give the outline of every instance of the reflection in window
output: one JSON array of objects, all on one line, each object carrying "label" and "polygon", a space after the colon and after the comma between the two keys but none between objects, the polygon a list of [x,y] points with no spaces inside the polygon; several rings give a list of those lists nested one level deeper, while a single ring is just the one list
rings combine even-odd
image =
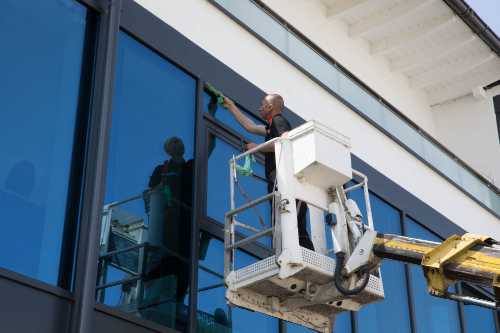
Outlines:
[{"label": "reflection in window", "polygon": [[118,308],[139,317],[152,320],[169,327],[184,330],[187,323],[187,308],[189,283],[190,231],[192,212],[192,196],[196,81],[191,77],[126,34],[121,31],[119,36],[115,91],[106,186],[104,214],[101,238],[101,256],[98,283],[98,301]]},{"label": "reflection in window", "polygon": [[0,161],[0,204],[2,232],[0,238],[0,266],[54,285],[58,284],[64,224],[66,215],[72,154],[79,95],[86,25],[88,12],[85,7],[72,0],[22,1],[5,1],[0,1],[0,38],[3,46],[0,55],[1,88],[0,95],[2,106],[0,113]]},{"label": "reflection in window", "polygon": [[480,332],[484,333],[491,332],[496,332],[495,328],[494,317],[494,312],[491,310],[472,305],[465,305],[464,308],[465,319],[466,329],[467,332]]},{"label": "reflection in window", "polygon": [[[464,319],[466,328],[466,332],[496,332],[495,325],[495,320],[494,318],[495,312],[490,309],[488,309],[468,304],[464,304]],[[467,296],[483,299],[493,297],[493,294],[489,297],[483,293],[476,290],[471,286],[467,284],[462,283],[462,293]]]},{"label": "reflection in window", "polygon": [[[413,289],[415,314],[416,318],[416,326],[418,332],[433,333],[460,332],[460,324],[458,312],[458,306],[456,302],[437,298],[429,295],[427,291],[427,285],[421,267],[414,265],[410,265],[411,283]],[[418,224],[416,221],[406,216],[405,223],[407,232],[407,236],[432,241],[436,241],[441,242],[442,240],[434,234]]]},{"label": "reflection in window", "polygon": [[[260,313],[252,312],[236,307],[232,308],[228,307],[225,298],[225,289],[223,285],[223,242],[214,238],[210,239],[210,237],[202,232],[200,238],[200,247],[198,299],[198,332],[209,333],[229,332],[238,333],[253,333],[257,332],[270,333],[274,333],[278,332],[278,320]],[[257,259],[241,251],[237,251],[236,255],[239,263],[244,266],[248,265],[256,261]]]},{"label": "reflection in window", "polygon": [[224,277],[223,256],[223,242],[216,239],[210,239],[207,234],[202,232],[200,236],[200,251],[198,275],[198,332],[208,333],[231,332],[231,312],[225,299],[225,289],[223,281]]},{"label": "reflection in window", "polygon": [[[224,223],[224,216],[226,212],[230,210],[230,196],[228,175],[229,173],[229,161],[232,156],[242,153],[237,149],[219,138],[215,138],[215,147],[209,156],[208,165],[208,183],[207,206],[207,215],[221,223]],[[238,176],[238,183],[235,187],[235,203],[237,207],[267,194],[267,182],[250,176]],[[259,229],[264,229],[270,226],[270,218],[271,212],[269,202],[264,202],[254,208],[243,212],[238,215],[238,221]],[[263,178],[264,176],[264,166],[256,161],[252,166],[253,172]],[[271,247],[271,237],[263,237],[257,241]],[[249,236],[252,233],[243,229],[241,233]]]}]

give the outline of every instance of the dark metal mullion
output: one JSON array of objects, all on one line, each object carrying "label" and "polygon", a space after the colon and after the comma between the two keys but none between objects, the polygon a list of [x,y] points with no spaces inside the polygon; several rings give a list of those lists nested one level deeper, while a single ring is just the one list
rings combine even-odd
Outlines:
[{"label": "dark metal mullion", "polygon": [[[409,311],[410,317],[410,327],[412,332],[415,333],[417,332],[417,323],[415,311],[414,297],[412,285],[412,278],[410,270],[410,266],[408,264],[404,264],[404,268],[406,280],[406,284],[408,304]],[[407,236],[407,233],[405,221],[406,214],[404,211],[400,211],[400,224],[402,235]]]},{"label": "dark metal mullion", "polygon": [[[459,292],[463,293],[463,289],[470,289],[470,292],[475,293],[479,293],[481,298],[485,298],[487,299],[494,300],[494,297],[490,294],[487,293],[483,290],[474,285],[468,283],[462,282],[460,283],[462,290]],[[491,310],[491,314],[493,317],[494,321],[495,329],[497,333],[500,333],[500,325],[499,314],[498,310]],[[465,321],[467,320],[465,317],[465,304],[464,306],[464,315]]]},{"label": "dark metal mullion", "polygon": [[64,225],[60,262],[59,267],[58,286],[68,290],[72,289],[76,248],[75,244],[77,235],[80,206],[82,195],[82,183],[84,159],[86,147],[86,134],[88,130],[89,111],[91,106],[90,102],[92,94],[92,87],[94,59],[96,47],[97,21],[97,14],[91,10],[88,10],[86,20],[86,26],[82,64],[80,72],[81,76],[75,125],[69,186],[66,207],[66,215]]},{"label": "dark metal mullion", "polygon": [[200,223],[201,217],[205,215],[204,210],[205,205],[204,201],[206,188],[206,169],[207,151],[205,146],[206,142],[205,127],[203,119],[203,82],[198,78],[196,88],[196,113],[195,136],[195,168],[194,177],[195,181],[194,186],[193,202],[194,202],[192,221],[191,244],[191,269],[190,280],[189,309],[188,332],[193,333],[197,332],[197,311],[198,289],[198,269],[199,251]]},{"label": "dark metal mullion", "polygon": [[109,0],[105,9],[100,15],[93,90],[90,115],[88,149],[85,160],[85,169],[82,208],[76,267],[75,292],[75,302],[72,308],[69,333],[88,333],[93,332],[93,325],[98,255],[99,223],[102,213],[102,209],[108,147],[109,130],[111,125],[111,118],[116,46],[120,22],[121,0]]},{"label": "dark metal mullion", "polygon": [[105,12],[107,6],[106,5],[108,0],[75,0],[78,2],[90,8],[99,12]]},{"label": "dark metal mullion", "polygon": [[495,299],[494,295],[491,294],[485,290],[477,286],[470,283],[464,282],[462,282],[462,285],[464,289],[469,289],[472,291],[481,295],[481,296],[479,297],[484,298],[494,301]]},{"label": "dark metal mullion", "polygon": [[[222,127],[219,125],[209,124],[211,125],[207,125],[208,131],[207,139],[207,143],[209,139],[209,136],[212,135],[230,145],[234,148],[238,150],[243,151],[241,143],[245,141],[238,140],[239,137],[235,136],[224,127]],[[257,163],[264,165],[265,163],[265,158],[263,153],[259,152],[254,154]],[[269,181],[262,176],[255,174],[251,175],[260,181],[267,183]],[[229,169],[229,162],[226,167]],[[208,170],[208,163],[207,168]]]},{"label": "dark metal mullion", "polygon": [[[463,333],[467,333],[466,325],[465,321],[466,319],[465,318],[464,303],[462,302],[458,302],[459,316],[461,331]],[[460,295],[464,294],[463,293],[462,288],[462,284],[459,282],[455,284],[456,292]]]},{"label": "dark metal mullion", "polygon": [[247,142],[242,136],[238,135],[231,129],[227,126],[214,122],[210,119],[204,116],[208,132],[208,133],[214,135],[218,138],[223,139],[227,143],[240,150],[243,148],[241,144]]},{"label": "dark metal mullion", "polygon": [[[249,143],[250,141],[242,135],[238,133],[233,129],[210,115],[205,113],[204,117],[207,122],[207,126],[214,132],[219,136],[227,139],[231,144],[239,149],[242,149],[242,143]],[[264,164],[264,154],[260,152],[255,153],[257,161],[258,161]]]},{"label": "dark metal mullion", "polygon": [[118,280],[112,282],[97,286],[96,289],[97,290],[106,289],[114,286],[121,285],[125,285],[132,282],[136,282],[138,280],[142,278],[142,276],[141,275],[137,275],[135,276],[134,276]]},{"label": "dark metal mullion", "polygon": [[[211,125],[207,125],[207,141],[208,143],[208,138],[210,135],[214,136],[237,149],[240,148],[240,144],[241,142],[238,138],[231,135],[226,132],[224,132],[222,128],[215,127]],[[229,167],[229,161],[227,161],[228,163],[228,169]]]},{"label": "dark metal mullion", "polygon": [[287,328],[286,321],[279,319],[278,326],[278,333],[287,333]]},{"label": "dark metal mullion", "polygon": [[[221,241],[223,242],[224,238],[224,232],[223,225],[215,220],[209,217],[205,217],[201,224],[202,229]],[[239,249],[259,259],[263,259],[268,257],[272,255],[271,249],[264,246],[256,242],[245,245]],[[239,240],[245,236],[240,233],[236,231],[236,239]]]},{"label": "dark metal mullion", "polygon": [[494,317],[495,328],[497,333],[500,333],[500,323],[499,312],[498,310],[494,310],[493,309],[492,314]]},{"label": "dark metal mullion", "polygon": [[[461,333],[466,333],[467,329],[466,328],[466,323],[464,307],[464,303],[462,302],[457,302],[458,311],[459,315],[460,327]],[[455,283],[455,288],[457,289],[457,293],[462,294],[462,286],[461,282],[459,283]],[[436,235],[433,231],[424,226],[417,222],[419,225],[431,233]],[[404,234],[406,237],[406,230],[404,230]],[[404,222],[402,226],[405,226]]]},{"label": "dark metal mullion", "polygon": [[351,332],[354,333],[358,333],[359,331],[357,319],[358,319],[357,316],[358,318],[357,312],[353,311],[350,311],[351,327]]}]

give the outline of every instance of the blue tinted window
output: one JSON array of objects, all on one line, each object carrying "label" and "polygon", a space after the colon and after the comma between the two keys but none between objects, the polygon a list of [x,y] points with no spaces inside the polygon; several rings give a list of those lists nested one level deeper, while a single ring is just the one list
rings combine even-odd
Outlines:
[{"label": "blue tinted window", "polygon": [[[125,277],[135,278],[142,272],[145,278],[104,289],[105,296],[99,295],[101,300],[135,315],[183,331],[187,324],[187,311],[189,268],[190,229],[192,214],[196,80],[125,33],[120,31],[118,46],[115,92],[113,108],[105,198],[104,217],[101,239],[101,254],[115,250],[123,250],[131,246],[142,245],[141,250],[131,250],[112,257],[100,272],[98,284],[113,282]],[[108,265],[122,271],[121,275],[111,270]]]},{"label": "blue tinted window", "polygon": [[[225,298],[226,289],[221,285],[223,282],[223,242],[217,239],[213,238],[202,232],[200,239],[200,247],[198,299],[198,332],[209,333],[229,332],[252,333],[256,332],[273,333],[278,332],[278,320],[268,316],[234,307],[230,309],[227,305]],[[236,256],[241,265],[247,265],[256,261],[257,259],[241,251],[237,251]]]},{"label": "blue tinted window", "polygon": [[[410,323],[407,288],[404,264],[395,261],[387,260],[383,260],[381,266],[381,272],[385,296],[385,300],[363,307],[358,313],[358,324],[359,332],[411,332]],[[400,219],[400,212],[376,196],[370,194],[370,200],[375,228],[378,232],[397,234],[402,234]],[[366,224],[366,211],[363,192],[362,190],[354,190],[349,196],[357,202],[363,214]]]},{"label": "blue tinted window", "polygon": [[467,332],[473,332],[490,333],[496,332],[494,318],[494,312],[491,310],[479,307],[472,305],[464,305],[464,309],[466,329]]},{"label": "blue tinted window", "polygon": [[[209,93],[204,92],[203,95],[204,110],[213,116],[218,120],[222,122],[234,130],[249,141],[257,143],[261,143],[265,141],[263,136],[254,135],[248,132],[239,124],[228,110],[223,107],[216,104],[215,99],[208,94]],[[256,123],[262,122],[248,113],[240,107],[240,110],[246,114],[251,119]]]},{"label": "blue tinted window", "polygon": [[200,237],[200,251],[198,275],[198,331],[205,333],[231,332],[231,311],[225,299],[225,294],[226,290],[223,283],[224,278],[223,275],[224,271],[223,262],[223,242],[217,239],[211,237],[203,231]]},{"label": "blue tinted window", "polygon": [[[237,155],[242,152],[220,139],[215,138],[215,147],[210,154],[208,162],[208,184],[207,207],[207,215],[223,224],[224,222],[224,216],[226,212],[230,210],[229,171],[229,160],[233,155]],[[238,176],[239,181],[235,188],[235,203],[237,207],[257,198],[267,194],[267,183],[254,177],[242,176]],[[257,228],[261,229],[270,227],[269,223],[270,217],[270,206],[269,202],[265,202],[255,207],[238,214],[238,221],[242,222]],[[262,177],[264,176],[264,168],[262,164],[256,162],[251,165],[254,172]],[[270,237],[265,237],[258,240],[262,243],[271,246],[271,241]],[[250,233],[243,229],[238,229],[241,233],[249,235]],[[237,162],[242,165],[244,160]]]},{"label": "blue tinted window", "polygon": [[[422,332],[429,333],[460,332],[460,326],[458,310],[458,306],[456,302],[437,298],[429,295],[427,291],[427,285],[421,267],[415,265],[411,265],[410,270],[414,299],[417,332]],[[418,224],[415,220],[408,217],[404,220],[407,232],[407,236],[433,241],[441,241],[441,239],[434,234]]]},{"label": "blue tinted window", "polygon": [[337,333],[352,333],[351,314],[350,312],[343,312],[337,315],[336,316],[334,326],[334,332]]},{"label": "blue tinted window", "polygon": [[[232,313],[233,325],[233,333],[252,333],[257,332],[270,333],[274,333],[278,332],[278,327],[279,321],[273,317],[235,307]],[[238,251],[235,257],[239,265],[236,265],[236,269],[241,268],[257,261],[258,259],[241,251]]]},{"label": "blue tinted window", "polygon": [[0,38],[3,46],[0,55],[0,98],[2,105],[0,120],[2,127],[0,134],[0,204],[2,232],[0,238],[0,266],[52,284],[57,284],[66,211],[75,126],[80,88],[80,79],[83,55],[87,13],[86,8],[72,0],[20,1],[0,1]]},{"label": "blue tinted window", "polygon": [[233,321],[233,328],[232,332],[237,333],[253,333],[257,332],[270,333],[274,333],[278,332],[279,321],[276,319],[260,313],[254,312],[239,308],[235,308],[232,315]]}]

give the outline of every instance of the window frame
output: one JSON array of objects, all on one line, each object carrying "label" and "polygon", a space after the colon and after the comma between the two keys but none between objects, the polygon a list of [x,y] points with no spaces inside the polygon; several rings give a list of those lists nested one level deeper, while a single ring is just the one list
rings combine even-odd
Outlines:
[{"label": "window frame", "polygon": [[[207,143],[211,135],[238,150],[241,150],[241,143],[248,143],[247,139],[232,129],[204,112],[203,116],[205,121],[206,130],[205,143]],[[207,158],[202,161],[203,165],[206,190],[204,191],[203,214],[202,213],[201,227],[206,231],[212,234],[217,238],[224,239],[224,221],[218,221],[208,215],[207,205],[208,183],[208,145],[204,144],[205,155]],[[271,254],[270,249],[258,243],[252,242],[242,246],[241,250],[260,259],[266,258]],[[257,160],[262,164],[264,160],[263,154],[257,155]],[[243,238],[243,235],[237,232],[236,237],[238,240]]]}]

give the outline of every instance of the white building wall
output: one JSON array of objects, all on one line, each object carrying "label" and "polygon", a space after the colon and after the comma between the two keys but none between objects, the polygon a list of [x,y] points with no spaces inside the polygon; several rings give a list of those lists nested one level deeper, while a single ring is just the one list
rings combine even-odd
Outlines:
[{"label": "white building wall", "polygon": [[[370,53],[369,43],[360,38],[354,39],[349,37],[347,25],[340,20],[327,18],[324,4],[319,0],[261,0],[267,5],[290,23],[365,83],[382,96],[418,125],[466,162],[489,179],[496,180],[496,186],[500,181],[500,149],[497,138],[497,134],[491,130],[494,123],[494,114],[492,110],[491,101],[472,103],[470,97],[465,101],[461,99],[443,108],[439,107],[430,108],[427,96],[422,90],[411,88],[406,77],[400,73],[392,72],[383,56],[375,57]],[[471,125],[482,130],[472,134],[471,142],[466,142],[466,137],[470,136],[468,129]],[[458,111],[453,117],[451,110],[456,107]],[[450,110],[449,112],[433,112],[439,109]]]},{"label": "white building wall", "polygon": [[349,37],[347,25],[340,20],[326,17],[326,10],[321,0],[263,0],[264,3],[276,12],[338,62],[408,117],[432,136],[435,136],[435,128],[433,116],[426,95],[423,91],[411,88],[407,79],[403,74],[391,71],[388,62],[382,56],[374,57],[370,52],[369,43],[363,39],[359,38],[354,39]]},{"label": "white building wall", "polygon": [[498,187],[500,186],[500,147],[495,113],[493,103],[492,95],[500,93],[500,89],[497,88],[487,94],[486,98],[476,98],[472,95],[460,98],[450,102],[433,107],[433,111],[436,122],[436,126],[438,135],[438,139],[453,151],[457,156],[466,161]]},{"label": "white building wall", "polygon": [[135,0],[140,4],[251,82],[265,91],[282,93],[288,107],[307,120],[315,119],[343,133],[351,138],[354,154],[463,228],[471,232],[482,233],[486,232],[500,240],[500,221],[401,147],[340,102],[286,61],[208,2],[204,0],[185,0],[176,2],[174,11],[169,1],[147,0]]}]

